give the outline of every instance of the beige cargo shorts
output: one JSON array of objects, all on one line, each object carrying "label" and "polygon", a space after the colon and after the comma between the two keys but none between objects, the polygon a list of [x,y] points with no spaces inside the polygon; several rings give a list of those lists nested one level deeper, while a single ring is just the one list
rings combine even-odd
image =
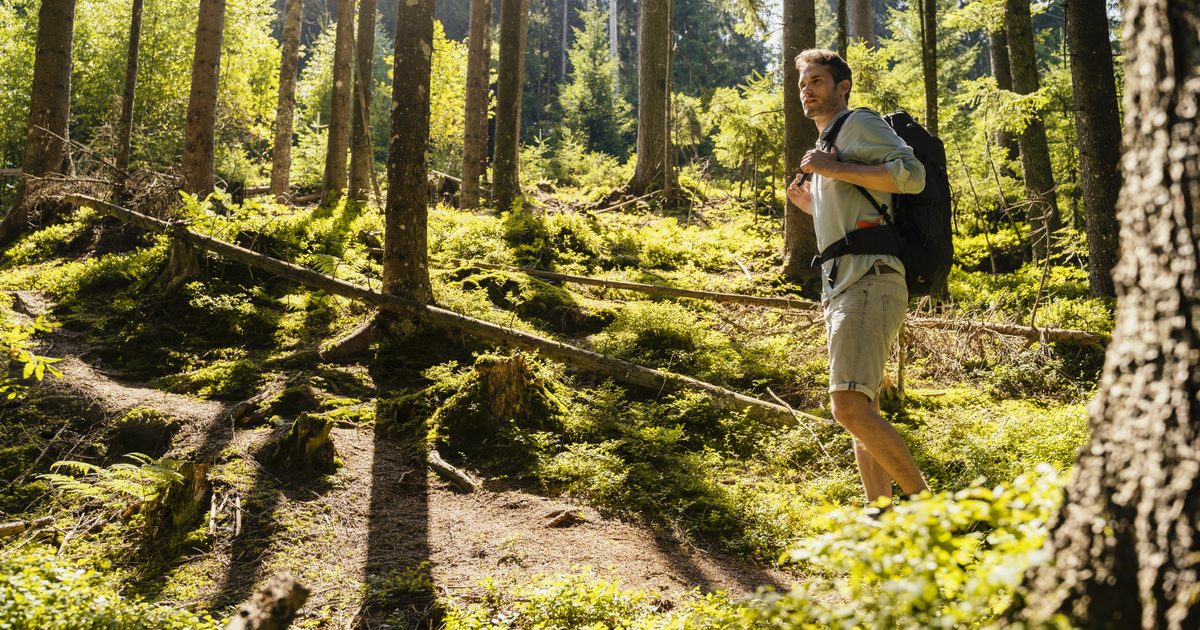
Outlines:
[{"label": "beige cargo shorts", "polygon": [[859,391],[874,401],[882,385],[884,367],[905,316],[908,299],[908,293],[903,273],[878,273],[874,268],[843,292],[832,298],[824,307],[824,312],[830,361],[830,380],[829,391]]}]

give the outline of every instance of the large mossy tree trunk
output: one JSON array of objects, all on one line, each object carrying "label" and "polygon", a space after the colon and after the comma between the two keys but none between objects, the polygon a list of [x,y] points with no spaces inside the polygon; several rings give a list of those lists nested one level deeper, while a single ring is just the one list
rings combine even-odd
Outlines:
[{"label": "large mossy tree trunk", "polygon": [[138,73],[140,40],[144,0],[134,0],[132,6],[125,78],[118,119],[114,163],[116,189],[118,198],[124,198],[126,194],[125,184],[127,180],[133,121],[133,109]]},{"label": "large mossy tree trunk", "polygon": [[491,0],[470,0],[466,94],[465,100],[464,138],[462,169],[462,186],[460,194],[460,208],[465,210],[477,208],[480,204],[480,180],[486,168],[487,118],[489,87],[489,63],[490,59],[492,4]]},{"label": "large mossy tree trunk", "polygon": [[[1029,216],[1032,235],[1032,253],[1035,260],[1043,260],[1049,255],[1051,235],[1059,226],[1055,187],[1044,124],[1039,114],[1035,115],[1020,135],[1019,142],[1027,200],[1030,205]],[[1030,0],[1005,0],[1005,24],[1007,33],[1013,89],[1018,94],[1031,94],[1039,90],[1039,81],[1030,10]]]},{"label": "large mossy tree trunk", "polygon": [[335,198],[347,187],[348,168],[347,161],[350,133],[350,108],[354,50],[354,0],[334,0],[337,5],[336,10],[337,16],[333,65],[333,86],[331,99],[325,168],[323,178],[322,195],[325,202]]},{"label": "large mossy tree trunk", "polygon": [[[992,77],[996,80],[999,89],[1009,91],[1013,90],[1011,67],[1009,59],[1007,34],[1001,25],[998,29],[989,31],[989,54]],[[1013,175],[1008,163],[1018,158],[1019,152],[1019,147],[1016,137],[1012,134],[1002,129],[997,129],[994,134],[994,140],[999,149],[999,153],[995,158],[997,162],[997,169],[1002,174],[1009,176]]]},{"label": "large mossy tree trunk", "polygon": [[1082,450],[1048,543],[1054,561],[1029,571],[1027,605],[1021,613],[1036,625],[1057,612],[1079,627],[1186,629],[1200,627],[1200,440],[1200,242],[1200,129],[1196,114],[1200,106],[1200,7],[1186,0],[1131,0],[1124,13],[1126,61],[1124,186],[1118,201],[1122,252],[1114,277],[1118,298],[1116,322],[1096,400],[1091,404],[1091,443]]},{"label": "large mossy tree trunk", "polygon": [[383,290],[421,303],[433,302],[428,267],[427,220],[427,176],[426,157],[429,135],[431,58],[432,53],[434,0],[407,0],[399,4],[396,25],[391,139],[389,147],[388,176],[383,262]]},{"label": "large mossy tree trunk", "polygon": [[666,116],[670,67],[669,59],[672,36],[670,32],[670,16],[672,9],[672,0],[642,0],[639,4],[638,40],[638,100],[636,156],[635,170],[627,188],[628,193],[639,196],[662,188],[670,165],[665,149],[668,143]]},{"label": "large mossy tree trunk", "polygon": [[508,211],[521,193],[519,181],[519,153],[522,91],[524,72],[524,53],[528,22],[529,0],[502,0],[500,21],[499,58],[497,85],[497,101],[493,166],[493,203],[499,211]]},{"label": "large mossy tree trunk", "polygon": [[45,205],[33,202],[42,179],[47,175],[66,173],[68,168],[68,123],[70,111],[72,52],[75,0],[43,0],[39,12],[29,116],[21,168],[22,176],[17,199],[0,224],[0,243],[7,243],[24,232],[30,222],[41,222]]},{"label": "large mossy tree trunk", "polygon": [[356,41],[356,61],[352,102],[351,156],[349,182],[351,199],[362,202],[369,198],[372,189],[374,158],[370,119],[370,106],[372,95],[372,77],[376,20],[376,0],[359,0],[358,33]]},{"label": "large mossy tree trunk", "polygon": [[270,188],[270,193],[280,202],[289,198],[291,151],[293,138],[295,95],[303,4],[303,0],[286,0],[285,14],[283,27],[279,87],[277,102]]},{"label": "large mossy tree trunk", "polygon": [[[801,51],[816,46],[816,29],[815,6],[813,0],[783,0],[782,60],[783,74],[783,103],[785,131],[785,170],[787,177],[785,185],[798,173],[801,160],[805,152],[814,147],[817,137],[816,127],[803,113],[798,86],[799,72],[794,61]],[[783,275],[791,281],[803,283],[817,274],[810,262],[819,253],[812,218],[789,201],[785,201]]]},{"label": "large mossy tree trunk", "polygon": [[1097,296],[1114,296],[1115,292],[1111,275],[1118,257],[1118,226],[1116,218],[1116,204],[1121,184],[1119,169],[1120,141],[1119,121],[1112,54],[1105,0],[1067,0],[1066,5],[1066,29],[1071,58],[1072,85],[1074,92],[1075,125],[1081,175],[1080,181],[1086,220],[1090,293]]},{"label": "large mossy tree trunk", "polygon": [[877,48],[877,41],[874,29],[874,13],[872,0],[846,0],[847,4],[846,9],[847,38],[848,42],[860,42],[866,44],[868,48],[873,49]]}]

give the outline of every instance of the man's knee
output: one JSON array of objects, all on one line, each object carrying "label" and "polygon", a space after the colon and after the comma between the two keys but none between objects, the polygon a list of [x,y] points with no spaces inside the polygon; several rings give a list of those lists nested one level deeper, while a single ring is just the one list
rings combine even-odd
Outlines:
[{"label": "man's knee", "polygon": [[831,393],[831,411],[837,421],[849,430],[853,431],[856,425],[862,422],[864,415],[870,411],[870,401],[864,393],[855,391],[836,391]]}]

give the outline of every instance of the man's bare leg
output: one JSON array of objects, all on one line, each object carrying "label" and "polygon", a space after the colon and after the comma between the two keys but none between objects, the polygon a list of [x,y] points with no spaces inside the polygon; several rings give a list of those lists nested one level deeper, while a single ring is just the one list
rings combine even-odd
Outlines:
[{"label": "man's bare leg", "polygon": [[[906,494],[914,494],[929,489],[926,484],[902,437],[878,412],[877,403],[873,405],[863,393],[852,391],[838,391],[830,393],[834,418],[855,437],[865,448],[867,457],[885,471],[882,477],[894,479]],[[864,459],[859,456],[859,450],[856,445],[856,458],[868,497],[873,499],[873,490],[877,491],[875,471],[863,467]],[[890,479],[887,479],[887,496],[891,494]]]}]

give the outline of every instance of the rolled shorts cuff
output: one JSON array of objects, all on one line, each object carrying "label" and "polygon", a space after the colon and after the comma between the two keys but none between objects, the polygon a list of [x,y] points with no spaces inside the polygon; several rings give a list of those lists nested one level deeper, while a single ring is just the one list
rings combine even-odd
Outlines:
[{"label": "rolled shorts cuff", "polygon": [[878,391],[862,383],[850,382],[845,383],[834,383],[829,386],[829,393],[833,393],[839,391],[856,391],[862,393],[867,396],[868,401],[874,401],[878,393]]}]

